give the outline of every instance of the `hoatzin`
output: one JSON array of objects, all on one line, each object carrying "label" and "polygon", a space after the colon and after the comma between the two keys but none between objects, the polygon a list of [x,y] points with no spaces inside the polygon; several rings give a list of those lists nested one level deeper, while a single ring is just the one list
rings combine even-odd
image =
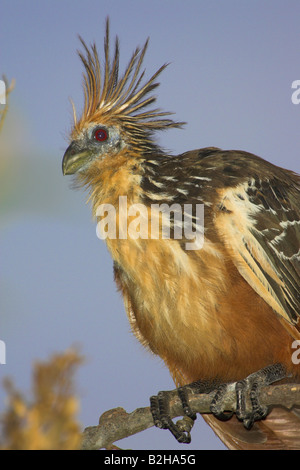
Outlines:
[{"label": "hoatzin", "polygon": [[[78,185],[88,187],[94,215],[100,222],[99,207],[114,207],[116,217],[115,236],[106,236],[106,243],[114,262],[115,280],[123,296],[126,310],[133,332],[141,343],[165,362],[176,384],[188,420],[196,418],[189,405],[187,389],[195,393],[216,391],[211,410],[204,418],[229,449],[300,449],[300,410],[275,408],[271,412],[259,402],[259,387],[281,381],[300,382],[300,365],[292,359],[295,341],[300,339],[300,177],[291,171],[281,168],[245,151],[223,150],[213,147],[190,151],[174,156],[161,149],[154,140],[155,131],[181,127],[183,123],[170,120],[169,113],[147,107],[155,101],[152,91],[158,86],[157,79],[165,64],[145,83],[141,69],[148,43],[135,50],[123,75],[119,77],[119,43],[116,37],[112,59],[109,44],[109,23],[107,19],[104,46],[104,67],[100,63],[95,43],[89,48],[80,37],[83,50],[79,55],[84,67],[84,108],[79,120],[73,104],[74,123],[69,145],[63,157],[63,174],[75,175]],[[171,420],[168,414],[168,391],[150,398],[154,422],[159,427],[170,429],[179,442],[190,442],[190,434]],[[187,235],[175,236],[180,220],[173,210],[173,204],[194,230],[202,224],[195,212],[195,206],[204,206],[203,242],[193,249],[187,249]],[[237,412],[232,416],[221,407],[230,384],[236,382]],[[139,207],[139,218],[120,206],[120,197],[129,206]],[[129,236],[129,221],[139,220],[135,236]],[[151,227],[153,220],[159,221],[159,233],[152,237]],[[159,208],[170,207],[169,217]],[[170,236],[163,236],[168,223]],[[143,223],[144,231],[137,229]]]}]

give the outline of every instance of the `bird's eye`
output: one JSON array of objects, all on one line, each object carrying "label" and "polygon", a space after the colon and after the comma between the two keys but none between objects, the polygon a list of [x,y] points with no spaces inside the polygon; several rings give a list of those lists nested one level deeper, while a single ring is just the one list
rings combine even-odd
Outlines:
[{"label": "bird's eye", "polygon": [[108,137],[107,131],[106,130],[102,128],[97,128],[94,133],[94,137],[97,141],[101,141],[101,142],[105,141]]}]

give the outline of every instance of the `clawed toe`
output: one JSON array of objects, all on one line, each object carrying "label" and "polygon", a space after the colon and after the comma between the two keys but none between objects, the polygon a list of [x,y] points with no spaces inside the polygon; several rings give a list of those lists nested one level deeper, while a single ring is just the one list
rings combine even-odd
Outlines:
[{"label": "clawed toe", "polygon": [[190,433],[194,423],[194,419],[196,419],[196,415],[191,411],[187,401],[186,397],[184,397],[185,401],[183,405],[186,416],[179,420],[175,423],[170,417],[169,403],[171,398],[169,392],[162,391],[158,393],[158,395],[150,397],[150,407],[154,422],[155,426],[162,429],[168,429],[176,439],[180,443],[191,443],[191,435]]},{"label": "clawed toe", "polygon": [[242,421],[246,429],[250,429],[253,425],[255,421],[265,419],[269,412],[269,408],[266,406],[261,404],[259,396],[261,388],[271,384],[286,377],[286,369],[280,364],[274,364],[252,374],[242,381],[236,383],[237,408],[236,413],[238,419]]},{"label": "clawed toe", "polygon": [[[237,417],[243,424],[246,429],[251,429],[255,421],[262,420],[268,415],[269,411],[268,407],[260,403],[260,391],[262,387],[269,385],[286,377],[286,369],[280,364],[274,364],[250,375],[243,380],[239,381],[220,385],[216,387],[216,383],[201,382],[197,382],[181,387],[175,391],[170,392],[164,391],[150,398],[150,407],[155,426],[162,429],[168,429],[179,442],[184,443],[191,443],[191,431],[197,414],[190,408],[189,399],[190,394],[214,392],[210,407],[210,410],[215,417],[222,421],[230,420],[234,413],[234,408]],[[174,397],[174,393],[177,393],[181,401],[184,414],[184,417],[175,423],[171,418],[170,413],[170,402]],[[236,406],[232,405],[232,397],[233,393],[236,397]]]},{"label": "clawed toe", "polygon": [[226,413],[225,406],[225,400],[228,393],[232,393],[232,384],[223,384],[218,387],[216,392],[212,400],[210,407],[210,409],[213,415],[217,418],[222,421],[228,421],[232,417],[234,413],[233,411],[227,412]]},{"label": "clawed toe", "polygon": [[250,375],[245,379],[234,384],[224,384],[218,387],[218,388],[211,403],[211,412],[219,419],[223,421],[230,419],[233,413],[226,413],[224,405],[229,394],[232,394],[232,387],[235,386],[236,400],[236,416],[243,424],[246,429],[251,429],[255,421],[265,419],[269,412],[269,408],[267,406],[260,404],[260,397],[259,397],[261,388],[286,377],[286,372],[284,368],[281,364],[274,364]]}]

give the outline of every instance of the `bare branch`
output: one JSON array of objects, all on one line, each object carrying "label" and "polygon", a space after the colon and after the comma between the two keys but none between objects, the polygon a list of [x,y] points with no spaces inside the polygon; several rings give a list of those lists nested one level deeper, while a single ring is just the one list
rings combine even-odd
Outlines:
[{"label": "bare branch", "polygon": [[[107,411],[101,415],[98,426],[94,426],[88,427],[84,430],[81,448],[85,450],[95,450],[105,448],[112,448],[112,444],[117,441],[147,429],[153,426],[153,420],[149,407],[138,408],[131,413],[127,413],[123,408],[117,408]],[[294,406],[300,406],[300,384],[285,384],[283,385],[272,385],[261,389],[260,396],[260,400],[261,404],[269,406],[279,406],[290,409]],[[189,401],[192,411],[200,413],[210,413],[210,405],[215,392],[208,394],[190,394]],[[176,390],[169,392],[171,398],[170,405],[170,414],[171,418],[175,418],[179,416],[183,416],[183,410]],[[225,406],[226,411],[236,411],[236,405],[235,384],[232,384],[232,391],[228,396]]]}]

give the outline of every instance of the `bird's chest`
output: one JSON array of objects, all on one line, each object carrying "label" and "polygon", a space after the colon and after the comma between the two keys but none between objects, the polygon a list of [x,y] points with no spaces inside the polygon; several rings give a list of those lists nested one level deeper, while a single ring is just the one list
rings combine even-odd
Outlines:
[{"label": "bird's chest", "polygon": [[[212,262],[216,257],[203,250],[201,259],[184,251],[175,240],[142,240],[133,242],[132,240],[118,240],[117,243],[107,243],[115,261],[117,281],[122,289],[126,309],[133,331],[141,342],[164,360],[172,370],[172,364],[192,363],[196,358],[212,356],[210,349],[218,347],[218,333],[222,334],[216,318],[220,294],[226,282],[225,276],[221,276],[223,270],[216,267]],[[182,368],[186,370],[187,366],[183,364]]]}]

